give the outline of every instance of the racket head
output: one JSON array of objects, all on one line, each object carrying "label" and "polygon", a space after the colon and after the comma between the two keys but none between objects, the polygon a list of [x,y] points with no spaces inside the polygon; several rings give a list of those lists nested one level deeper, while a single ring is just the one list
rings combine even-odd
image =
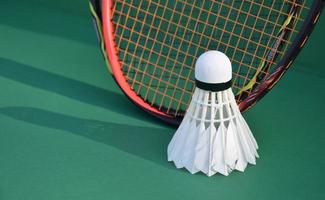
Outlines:
[{"label": "racket head", "polygon": [[[234,74],[235,80],[243,76],[246,80],[242,83],[233,83],[236,100],[242,112],[249,109],[269,91],[270,91],[287,70],[305,43],[322,10],[323,0],[308,1],[308,9],[303,16],[299,14],[303,8],[307,8],[306,1],[289,1],[286,6],[285,11],[279,24],[273,25],[279,29],[259,34],[271,38],[264,45],[264,57],[257,59],[259,50],[257,50],[258,46],[253,51],[237,47],[245,39],[234,36],[239,34],[238,30],[233,29],[234,34],[225,28],[219,32],[220,40],[212,40],[217,44],[204,46],[204,42],[197,45],[189,44],[183,41],[179,42],[180,47],[175,46],[176,40],[183,36],[191,41],[196,37],[203,39],[201,34],[191,34],[188,39],[186,34],[177,37],[177,30],[171,35],[158,28],[161,24],[155,25],[153,20],[167,21],[166,29],[171,30],[168,24],[169,20],[174,26],[177,15],[182,20],[187,15],[182,16],[182,6],[172,5],[169,0],[164,5],[169,11],[171,6],[176,9],[172,18],[164,18],[157,2],[153,2],[149,5],[143,7],[142,0],[133,6],[130,1],[122,1],[102,0],[102,28],[105,45],[105,53],[114,78],[122,90],[135,104],[151,114],[171,124],[179,124],[189,103],[194,86],[194,77],[192,73],[196,58],[205,50],[212,49],[223,50],[227,55],[231,54],[230,58],[235,66]],[[220,12],[215,15],[220,19],[215,18],[216,23],[226,24],[240,19],[242,13],[249,11],[243,7],[238,8],[232,4],[216,7],[220,9],[229,7],[223,12],[230,12],[231,8],[237,16],[225,18]],[[237,61],[235,54],[246,53],[260,62],[250,68],[244,59]],[[147,42],[156,36],[165,37],[159,33],[164,33],[171,36],[171,41],[164,39],[151,45]],[[187,50],[183,59],[177,51],[183,52],[183,46],[194,51]],[[156,44],[161,48],[166,48],[165,52],[155,52]],[[261,4],[259,10],[255,13],[258,19],[260,11],[268,7]],[[260,27],[248,34],[253,35],[264,30]],[[198,26],[194,30],[206,31],[211,25],[206,28]],[[128,26],[128,14],[134,23]],[[151,90],[156,92],[151,98],[147,97]],[[168,74],[169,82],[163,79],[164,74]],[[145,26],[149,26],[149,31],[142,32]],[[200,6],[193,0],[194,9]],[[175,29],[182,29],[186,32],[192,32],[183,27],[179,28]],[[138,77],[129,74],[133,69],[133,74],[138,73]],[[122,7],[130,3],[128,10]],[[132,10],[137,10],[135,16],[132,16]],[[131,38],[137,35],[145,39]],[[177,72],[185,76],[186,78],[177,76]],[[299,24],[299,29],[294,29],[293,26]],[[155,35],[150,32],[156,28]],[[168,56],[173,57],[171,64]],[[274,5],[274,1],[270,1],[269,5]],[[230,49],[237,43],[236,49]],[[188,2],[184,7],[191,6]],[[272,25],[272,20],[266,22]],[[247,43],[254,44],[254,40]],[[124,22],[119,23],[124,17]],[[244,20],[244,25],[249,26]],[[258,26],[252,22],[252,26]],[[147,20],[151,17],[151,22]],[[140,25],[140,29],[135,28]],[[229,33],[229,37],[224,36]],[[151,86],[146,88],[146,84]],[[168,90],[173,91],[168,94]]]}]

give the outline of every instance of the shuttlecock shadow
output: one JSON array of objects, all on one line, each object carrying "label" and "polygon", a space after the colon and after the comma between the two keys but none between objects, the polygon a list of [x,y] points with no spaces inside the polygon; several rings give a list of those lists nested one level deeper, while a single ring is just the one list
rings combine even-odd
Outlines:
[{"label": "shuttlecock shadow", "polygon": [[174,168],[167,160],[166,155],[166,149],[172,135],[173,129],[155,128],[141,127],[122,124],[118,124],[76,117],[53,112],[41,109],[29,107],[2,107],[0,110],[0,114],[17,120],[26,122],[44,127],[66,131],[113,147],[163,166],[169,168]]},{"label": "shuttlecock shadow", "polygon": [[8,59],[0,58],[0,76],[25,84],[61,95],[82,102],[107,109],[114,112],[121,114],[121,113],[135,118],[148,120],[152,122],[159,123],[158,120],[152,118],[134,105],[122,94],[100,88],[80,81],[65,77],[40,69],[13,61]]}]

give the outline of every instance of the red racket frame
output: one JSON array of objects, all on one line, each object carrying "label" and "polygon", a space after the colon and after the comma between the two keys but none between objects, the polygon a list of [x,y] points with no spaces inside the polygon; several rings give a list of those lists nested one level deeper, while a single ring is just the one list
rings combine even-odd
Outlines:
[{"label": "red racket frame", "polygon": [[[112,8],[113,6],[113,0],[102,0],[102,10],[103,30],[106,52],[112,71],[113,76],[118,85],[129,99],[138,106],[153,115],[171,124],[178,125],[181,121],[183,117],[169,115],[152,106],[147,102],[145,101],[131,88],[123,74],[121,66],[118,57],[118,50],[115,43],[114,26],[112,18],[113,18]],[[239,103],[239,107],[242,112],[250,108],[268,92],[270,91],[288,69],[292,62],[306,42],[316,22],[319,17],[324,4],[324,0],[316,0],[311,7],[309,14],[304,23],[302,29],[285,56],[279,64],[279,67],[271,74],[266,78],[264,82],[259,85],[245,100]]]}]

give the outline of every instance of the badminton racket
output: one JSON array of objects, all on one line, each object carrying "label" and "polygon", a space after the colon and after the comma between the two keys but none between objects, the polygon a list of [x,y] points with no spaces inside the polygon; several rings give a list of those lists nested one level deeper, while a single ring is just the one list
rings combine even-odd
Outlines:
[{"label": "badminton racket", "polygon": [[181,121],[189,104],[194,87],[194,64],[198,56],[208,50],[216,50],[224,52],[232,61],[233,69],[232,87],[241,111],[249,109],[269,91],[270,91],[287,70],[307,40],[320,15],[323,5],[323,0],[212,0],[173,0],[151,0],[147,1],[117,0],[92,0],[91,7],[98,33],[100,44],[104,57],[115,80],[125,94],[138,106],[150,113],[170,123],[177,124]]}]

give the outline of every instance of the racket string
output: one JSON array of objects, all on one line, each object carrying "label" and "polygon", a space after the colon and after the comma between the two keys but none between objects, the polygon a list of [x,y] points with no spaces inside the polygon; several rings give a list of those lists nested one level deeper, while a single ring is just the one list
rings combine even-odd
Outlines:
[{"label": "racket string", "polygon": [[[298,9],[298,13],[296,13],[296,15],[301,16],[303,11],[304,10],[300,8],[306,8],[304,9],[309,10],[309,8],[305,6],[306,2],[307,1],[303,1],[302,5],[298,3],[299,4],[295,4],[295,6],[296,6],[301,9]],[[291,41],[291,39],[292,41],[294,37],[292,37],[298,35],[296,34],[290,34],[289,38],[287,39]],[[298,24],[298,21],[294,20],[293,25],[294,28],[296,28]],[[289,45],[285,44],[285,49],[286,51],[289,47]],[[301,0],[298,0],[298,2],[301,2]],[[303,16],[304,18],[307,16]]]},{"label": "racket string", "polygon": [[[135,42],[131,40],[127,39],[126,39],[122,36],[116,35],[117,38],[121,38],[120,39],[119,41],[124,40],[129,44],[129,43],[133,43],[133,44],[142,46],[143,48],[147,48],[146,47]],[[221,41],[214,39],[215,44],[216,43],[219,43],[225,45],[227,45],[228,44]],[[133,30],[123,25],[118,25],[124,29],[131,31]],[[159,43],[159,45],[165,46],[167,45],[162,42],[158,42],[160,41],[156,40],[156,43]],[[196,56],[192,55],[188,55],[186,56],[193,58],[191,59],[196,59]],[[193,46],[198,48],[204,48],[200,46],[196,44],[193,44]],[[236,49],[239,51],[243,53],[245,53],[245,50],[243,49]],[[128,46],[125,47],[121,46],[122,49],[125,49],[126,52],[128,50]],[[143,37],[147,37],[144,34],[140,33],[137,34],[141,36]],[[158,55],[166,58],[168,58],[166,55],[162,54]],[[169,46],[169,48],[174,49],[172,50],[177,50],[175,47]],[[191,69],[192,67],[185,65],[184,67]],[[248,55],[253,56],[254,56],[252,53],[247,52]],[[254,57],[256,57],[262,60],[264,58],[257,56]],[[181,50],[180,51],[178,51],[184,54],[186,53]],[[234,60],[234,62],[240,63],[240,61]],[[166,31],[166,35],[167,34],[173,35],[171,33],[167,33]],[[281,54],[283,53],[281,52],[276,52]],[[205,50],[207,48],[205,47],[204,47]],[[177,62],[181,64],[180,62],[176,61]],[[177,35],[176,38],[178,38]],[[151,39],[154,40],[154,38]],[[157,54],[159,53],[157,52],[156,52]],[[203,34],[198,34],[201,35]],[[122,60],[125,58],[121,59]],[[233,47],[234,49],[234,46]]]},{"label": "racket string", "polygon": [[132,63],[132,62],[131,61],[131,63]]},{"label": "racket string", "polygon": [[[175,2],[174,8],[171,14],[171,17],[173,17],[175,13],[176,7],[177,9],[177,3],[179,2]],[[161,108],[164,102],[166,95],[163,95],[161,100],[160,103],[159,108]],[[174,72],[173,68],[172,68],[170,73],[167,81],[169,82],[173,72]],[[167,54],[167,58],[169,58],[171,52],[171,48],[169,48]],[[162,76],[160,76],[160,78],[158,82],[158,85],[159,87],[162,81]],[[167,62],[165,62],[163,66],[163,69],[166,70],[167,66]],[[179,54],[179,49],[180,51],[179,47],[176,51],[177,52],[175,57],[177,58]],[[172,38],[172,39],[169,43],[173,44],[175,42],[175,38]],[[177,59],[174,59],[171,64],[174,65],[176,64]],[[156,93],[155,92],[153,99],[153,101],[155,101],[157,97]],[[166,31],[167,33],[169,29],[170,31],[171,24],[168,24],[167,31]],[[182,16],[180,16],[177,23],[180,23],[182,18]],[[182,6],[182,10],[181,14],[184,11],[185,7],[186,6]],[[174,31],[177,32],[179,27],[178,25]],[[167,40],[166,39],[166,34],[165,36],[163,41]],[[166,93],[166,89],[168,88],[165,88],[164,93]],[[168,7],[164,7],[164,10],[168,9],[166,8]],[[147,97],[148,93],[148,91],[146,94]],[[181,76],[177,76],[175,77],[179,77]],[[191,9],[190,14],[192,11]],[[178,45],[181,46],[181,44]],[[171,46],[173,46],[172,44]],[[181,64],[180,66],[182,66]],[[179,74],[181,74],[180,72]],[[176,83],[175,85],[177,85]],[[171,96],[173,96],[172,94]],[[157,92],[157,89],[156,90]]]},{"label": "racket string", "polygon": [[[122,29],[118,26],[120,26],[120,23],[116,23],[115,26],[115,35],[117,35],[118,31],[118,30],[122,30],[121,35],[123,36],[125,31],[126,30],[122,28]],[[125,24],[128,20],[129,16],[131,16],[130,14],[131,8],[129,8],[125,17]],[[133,29],[134,29],[134,26],[133,26],[130,32],[130,34],[128,39],[129,41],[133,33],[135,33]],[[121,42],[123,41],[119,40],[118,39],[117,44],[120,48],[121,45]],[[125,4],[123,4],[127,1],[122,1],[122,6],[121,6],[123,10]],[[126,48],[127,50],[130,44],[128,41],[126,44]],[[140,10],[140,8],[139,7],[136,11],[136,14],[137,16]],[[118,3],[117,0],[114,6],[116,8]],[[125,53],[122,60],[126,60],[125,59],[126,54]],[[131,68],[132,67],[128,68],[128,70],[127,75],[131,69]],[[121,19],[119,15],[118,21],[122,20],[123,18]]]},{"label": "racket string", "polygon": [[[186,65],[183,66],[185,67],[192,68],[190,66]],[[233,61],[239,63],[240,63],[240,62],[234,59]],[[124,26],[123,28],[125,29],[129,29],[129,28]],[[242,53],[246,52],[244,50],[240,50],[238,51],[242,51]],[[197,58],[191,55],[187,55],[194,58]],[[165,55],[161,54],[161,56],[166,57]],[[131,41],[129,41],[128,44],[133,42]],[[260,59],[262,59],[262,57],[257,57]],[[143,36],[145,36],[140,33],[139,34]],[[223,44],[223,42],[219,42],[222,44]],[[132,43],[137,44],[135,42]],[[218,43],[218,42],[219,41],[215,42]],[[163,45],[162,42],[161,44]],[[169,47],[172,48],[174,47]],[[226,44],[225,42],[224,44]],[[143,48],[145,48],[144,46]],[[243,65],[245,65],[244,63]]]},{"label": "racket string", "polygon": [[[254,75],[253,79],[250,81],[255,81],[255,87],[249,87],[247,91],[243,91],[238,95],[238,99],[240,100],[244,97],[246,97],[242,95],[246,95],[253,91],[253,90],[259,86],[261,80],[257,80],[257,76],[263,77],[267,77],[272,71],[269,69],[272,69],[273,63],[277,63],[277,57],[278,57],[275,52],[269,51],[265,49],[263,55],[264,59],[262,64],[264,64],[259,67],[260,68]],[[286,7],[289,13],[292,8],[297,4],[294,2],[292,2],[292,5],[285,6],[285,3],[283,3],[280,10],[282,11]],[[287,46],[285,42],[283,42],[283,36],[281,39],[280,34],[278,41],[279,39],[279,44],[283,43],[284,48],[283,46],[282,48],[284,52],[287,50],[288,44]],[[269,40],[267,45],[270,46],[277,41]],[[283,24],[283,22],[279,22],[281,19],[279,15],[277,18],[277,22],[281,24]],[[285,31],[289,29],[290,28],[286,27],[281,31]],[[272,34],[275,34],[276,29],[273,29]],[[272,54],[273,52],[273,55],[270,59],[268,55]],[[248,72],[246,75],[247,79],[250,73]],[[291,35],[295,33],[291,32],[288,34]],[[243,84],[246,85],[247,83]],[[281,46],[277,47],[280,48],[280,47]],[[282,20],[285,21],[287,20]],[[251,69],[248,70],[250,71]]]},{"label": "racket string", "polygon": [[[114,13],[115,34],[118,48],[118,54],[126,79],[134,90],[152,105],[160,109],[166,109],[168,113],[178,114],[187,108],[194,85],[193,76],[193,66],[196,59],[199,54],[209,49],[217,49],[225,52],[232,60],[234,67],[233,89],[239,91],[248,83],[259,69],[261,63],[267,61],[269,66],[267,70],[258,72],[264,77],[270,74],[270,69],[277,64],[279,59],[273,57],[270,61],[266,58],[271,51],[279,58],[283,57],[297,32],[296,26],[303,20],[298,12],[291,17],[289,12],[284,12],[285,4],[291,4],[300,8],[306,8],[305,2],[301,6],[298,1],[271,1],[272,4],[267,4],[265,0],[257,2],[249,1],[230,1],[205,1],[201,2],[175,1],[174,5],[167,1],[141,1],[137,2],[121,1],[116,1],[113,7]],[[290,16],[293,21],[292,26],[285,28],[289,33],[286,38],[280,39],[284,47],[277,49],[273,48],[272,43],[279,38],[277,31],[283,27],[283,23]]]},{"label": "racket string", "polygon": [[[233,54],[231,58],[234,59],[235,55],[236,55],[235,53],[238,48],[239,42],[239,40],[238,39],[235,47],[235,51],[234,49]],[[241,60],[240,58],[239,66],[242,66],[243,66],[243,60],[245,53],[242,55],[241,56]],[[249,15],[246,15],[244,20],[243,24],[246,24],[249,17],[247,16]],[[257,52],[258,48],[255,48],[255,50],[253,54],[253,55],[257,55]],[[251,2],[249,9],[247,10],[251,10],[253,4]],[[246,45],[244,49],[247,49],[249,44],[250,43],[246,43]],[[244,30],[243,28],[240,32],[240,35],[242,35]],[[233,81],[235,83],[236,83],[236,79],[237,77],[236,75]],[[254,28],[256,26],[257,20],[256,20],[254,24]],[[247,77],[245,77],[244,84],[245,84]],[[253,32],[250,33],[252,34],[248,37],[251,38]],[[255,56],[252,58],[252,62],[254,60]],[[261,9],[259,9],[258,14],[260,13]],[[260,43],[260,39],[258,43],[259,45]],[[239,15],[239,13],[237,17],[241,16]],[[240,70],[240,68],[238,67],[238,70]],[[251,66],[253,65],[249,65],[247,66]],[[262,34],[259,35],[262,36]],[[247,68],[250,69],[250,67]],[[243,5],[242,3],[241,6]],[[239,74],[238,72],[236,73]]]},{"label": "racket string", "polygon": [[[145,77],[146,77],[146,72],[147,71],[148,63],[145,63],[145,67],[143,71],[145,72],[145,73],[142,73],[141,80],[141,82],[143,82]],[[149,50],[150,54],[149,52],[148,58],[149,56],[150,58],[153,51],[153,47],[155,46],[155,41],[154,39],[152,46],[151,44],[151,48]],[[143,48],[142,55],[141,53],[139,60],[140,58],[139,62],[141,63],[142,58],[143,60],[145,50]],[[153,26],[154,20],[152,20],[149,27],[149,33],[150,31]],[[139,94],[141,90],[142,86],[143,85],[140,85],[137,90],[136,93]],[[143,46],[147,46],[149,37],[146,37],[146,41],[145,41]],[[153,14],[155,17],[158,8],[156,6]],[[146,97],[143,99],[147,99],[147,97]],[[153,79],[150,80],[150,81],[151,82]],[[149,4],[148,9],[150,6]],[[158,35],[153,36],[155,37]],[[157,31],[156,34],[158,33]],[[148,88],[150,88],[149,86]],[[147,91],[149,91],[148,89]],[[154,75],[154,72],[153,73]]]},{"label": "racket string", "polygon": [[[211,11],[213,7],[213,1],[210,2],[212,2],[210,6],[209,5],[208,13],[206,17],[206,19],[205,23],[207,24],[211,13],[212,13]],[[185,85],[187,85],[187,82],[190,81],[190,77],[191,73],[188,73],[187,79],[186,80]],[[176,108],[176,115],[180,108],[181,104],[178,104]],[[208,40],[207,43],[208,44],[204,50],[208,50],[208,46],[211,46],[209,45],[211,41],[212,40]],[[199,38],[198,44],[201,44],[202,40],[202,34]],[[194,53],[194,55],[198,55],[198,52],[199,48],[197,48]],[[183,98],[185,94],[184,92],[182,93],[181,94],[180,99],[184,99]],[[204,33],[207,27],[208,26],[204,26],[203,30],[201,31]],[[188,98],[186,103],[189,104],[189,103],[191,99],[189,98]],[[211,39],[213,31],[210,32],[212,33],[209,36]],[[218,14],[221,10],[219,7]],[[171,103],[168,108],[169,110],[171,106]],[[185,64],[185,60],[184,59],[183,64]],[[216,22],[218,20],[215,20],[215,24]]]},{"label": "racket string", "polygon": [[[265,41],[265,37],[264,40],[262,39],[264,34],[263,33],[259,35],[259,37],[258,44],[254,51],[253,55],[257,55],[258,55],[261,50],[260,48],[259,48],[262,41]],[[250,72],[252,68],[250,67],[248,67],[247,70],[245,77],[243,81],[243,85],[247,85],[246,84],[249,79]],[[241,59],[239,65],[240,66],[244,65],[243,64],[246,52],[241,56]],[[254,30],[256,28],[258,20],[255,20],[252,26]],[[254,32],[250,32],[249,37],[248,35],[249,40],[255,39],[257,38],[252,38]],[[252,58],[249,66],[253,66],[252,65],[253,62],[254,64],[255,56],[252,57]],[[258,10],[257,15],[258,15],[261,13],[262,9],[261,5]],[[253,4],[254,3],[250,2],[250,7],[249,9],[250,11],[253,5]],[[246,43],[245,49],[247,49],[250,43]],[[261,59],[256,62],[257,63],[261,63],[262,61]],[[238,77],[234,77],[234,82],[236,82],[236,78]],[[248,18],[249,17],[245,18],[245,24],[247,20]],[[273,38],[269,38],[268,43],[271,39]],[[265,25],[268,23],[266,22],[263,24]],[[268,17],[266,21],[270,21],[268,19]],[[275,27],[273,27],[273,30],[275,30]],[[264,49],[265,52],[268,49]],[[264,56],[260,56],[263,58],[264,58]],[[261,2],[263,2],[262,5],[264,2],[264,0]],[[259,64],[255,65],[258,66],[258,65]],[[271,13],[270,11],[269,14]],[[279,14],[278,16],[280,16]],[[263,30],[265,30],[264,28]],[[268,46],[267,44],[266,46]],[[238,69],[240,69],[239,67]],[[243,70],[242,68],[241,70]],[[254,70],[256,70],[255,68]],[[262,50],[263,52],[263,49]],[[240,100],[240,97],[239,98]]]},{"label": "racket string", "polygon": [[[190,74],[191,76],[193,69],[192,71],[192,67],[189,72],[187,74],[187,78],[185,81],[185,86],[186,84],[190,78]],[[179,45],[179,46],[176,58],[176,61],[179,54],[178,53],[180,49],[181,45],[182,44],[184,40],[183,39]],[[195,21],[194,28],[194,30],[196,30],[198,26],[198,21]],[[192,50],[188,47],[186,51],[186,55],[190,55],[190,52],[188,51]],[[167,112],[170,110],[172,103],[170,102],[167,108]],[[189,40],[189,41],[193,41],[194,34],[192,34],[190,39]],[[175,115],[177,115],[178,107],[179,109],[180,104],[178,104],[176,110]],[[200,44],[200,40],[201,40],[203,34],[199,36],[199,40],[198,44]],[[178,85],[179,81],[179,77],[178,76],[175,84]],[[174,89],[172,93],[172,96],[175,96],[176,90]],[[185,93],[181,93],[179,98],[182,99],[184,94]],[[196,55],[199,48],[196,48],[194,54],[195,55]],[[202,11],[200,8],[198,15],[199,16],[201,15]],[[190,16],[192,16],[193,9],[192,9],[189,15]],[[182,65],[184,65],[186,61],[184,58]],[[180,73],[184,72],[183,71],[183,68],[182,68]],[[187,23],[188,24],[191,20],[190,18]],[[182,17],[186,17],[188,16],[182,15]],[[204,5],[204,0],[203,0],[202,5]],[[185,31],[184,30],[183,37],[185,33]],[[185,28],[187,26],[186,24]],[[194,64],[193,62],[192,64]]]},{"label": "racket string", "polygon": [[[237,22],[231,19],[226,18],[221,15],[218,17],[222,18],[227,21],[228,20],[237,25],[239,25],[243,27],[244,28],[251,29],[251,27],[240,24]],[[160,16],[154,16],[157,18],[166,22],[167,23],[173,23],[177,28],[177,26],[181,26],[186,29],[188,28],[181,25],[183,24],[178,24],[174,22],[170,21],[167,20]],[[250,16],[253,17],[258,17],[254,20],[262,20],[263,22],[263,19],[244,11],[242,11],[241,14],[245,14]],[[238,9],[236,9],[230,6],[227,6],[230,8],[236,11],[241,11]],[[205,24],[207,26],[211,28],[219,28],[217,27],[211,27],[213,26],[209,24]],[[144,22],[136,18],[134,18],[134,20],[139,22],[142,23]],[[236,35],[235,36],[245,40],[245,38],[244,38],[239,35],[234,34]],[[262,33],[264,32],[257,29],[256,30],[252,30],[252,31],[256,31],[260,33]],[[275,39],[275,36],[265,33],[268,37],[274,37]],[[122,15],[126,16],[127,15],[122,12],[120,12],[118,11],[120,15]],[[197,33],[192,30],[190,31],[194,33],[192,34],[203,34],[201,33]],[[152,3],[158,6],[160,5],[152,1],[149,1]],[[182,13],[177,11],[174,11],[180,15],[182,15]],[[191,18],[190,16],[186,16],[189,18],[195,21],[196,19]],[[227,32],[226,33],[230,34],[231,32],[227,30],[223,30]],[[128,5],[131,6],[129,7],[136,8],[136,7],[132,5]],[[205,23],[204,22],[199,20],[200,23],[204,24]],[[266,48],[272,49],[271,48],[271,47],[263,46]],[[151,14],[145,11],[143,11],[144,13],[149,14]],[[291,45],[290,41],[284,41],[287,42]],[[198,7],[194,6],[192,7],[198,9]],[[177,35],[172,35],[173,37],[177,37]],[[182,3],[186,4],[188,3],[184,2]],[[278,25],[278,27],[281,27],[281,25]],[[293,31],[298,32],[295,30],[290,30]],[[254,41],[250,41],[253,42],[254,44]],[[268,22],[271,23],[271,22],[272,21]],[[171,8],[166,8],[169,9]],[[274,25],[273,23],[272,25]]]}]

